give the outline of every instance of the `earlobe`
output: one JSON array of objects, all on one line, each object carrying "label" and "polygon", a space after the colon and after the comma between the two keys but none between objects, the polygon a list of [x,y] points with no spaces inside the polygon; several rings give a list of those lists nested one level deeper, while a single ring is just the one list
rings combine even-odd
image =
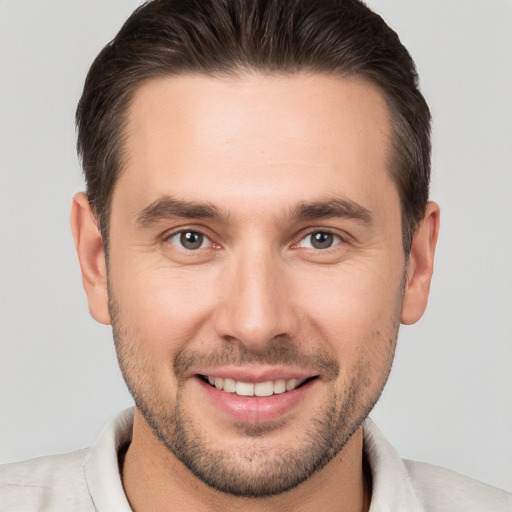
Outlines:
[{"label": "earlobe", "polygon": [[108,305],[107,272],[104,247],[101,235],[97,225],[96,218],[84,193],[77,193],[73,199],[70,220],[77,253],[81,269],[83,286],[87,296],[90,313],[96,321],[106,325],[110,324],[110,315]]},{"label": "earlobe", "polygon": [[433,202],[429,202],[423,219],[418,227],[414,236],[408,262],[407,271],[407,280],[402,309],[401,322],[407,325],[417,322],[423,314],[427,305],[433,269],[435,250],[438,236],[440,221],[440,210],[438,205]]}]

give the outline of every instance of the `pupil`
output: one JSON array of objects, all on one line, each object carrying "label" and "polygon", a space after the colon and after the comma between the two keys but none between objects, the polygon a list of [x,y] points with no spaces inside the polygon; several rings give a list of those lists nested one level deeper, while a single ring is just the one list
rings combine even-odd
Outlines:
[{"label": "pupil", "polygon": [[333,234],[326,232],[317,232],[312,237],[312,246],[318,249],[323,249],[328,248],[332,245],[333,241]]},{"label": "pupil", "polygon": [[180,241],[184,248],[192,250],[200,248],[203,242],[203,237],[200,233],[192,232],[183,232],[180,237]]}]

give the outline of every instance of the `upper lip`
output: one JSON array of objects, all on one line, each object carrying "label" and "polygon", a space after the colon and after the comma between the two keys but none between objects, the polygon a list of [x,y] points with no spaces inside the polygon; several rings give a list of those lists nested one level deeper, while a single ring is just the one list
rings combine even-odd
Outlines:
[{"label": "upper lip", "polygon": [[208,377],[229,378],[238,381],[249,383],[257,383],[271,381],[296,379],[301,380],[305,380],[312,377],[318,376],[318,374],[304,371],[285,368],[253,367],[222,367],[224,368],[207,369],[198,371],[193,374],[198,375],[202,375]]}]

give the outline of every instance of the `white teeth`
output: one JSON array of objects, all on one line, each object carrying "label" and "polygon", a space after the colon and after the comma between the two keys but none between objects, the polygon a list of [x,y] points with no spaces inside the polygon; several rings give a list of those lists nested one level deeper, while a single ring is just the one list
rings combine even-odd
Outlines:
[{"label": "white teeth", "polygon": [[274,381],[267,381],[254,384],[235,380],[231,378],[209,377],[208,375],[207,379],[210,384],[220,390],[230,393],[234,393],[240,396],[253,396],[266,397],[275,394],[281,394],[288,391],[292,391],[304,382],[304,380],[296,379],[285,380],[281,379]]},{"label": "white teeth", "polygon": [[296,379],[292,379],[286,382],[286,390],[289,391],[290,391],[296,388],[300,382],[300,381]]},{"label": "white teeth", "polygon": [[254,384],[250,383],[246,383],[239,381],[237,382],[236,383],[236,387],[235,392],[237,395],[244,396],[254,396]]},{"label": "white teeth", "polygon": [[266,381],[268,382],[264,382],[255,384],[254,388],[254,392],[255,396],[270,396],[273,394],[274,390],[274,386],[272,381]]},{"label": "white teeth", "polygon": [[286,390],[286,381],[284,380],[279,380],[274,382],[274,394],[280,394],[285,392]]},{"label": "white teeth", "polygon": [[223,390],[230,393],[235,393],[236,389],[236,381],[232,379],[228,378],[227,377],[224,381]]}]

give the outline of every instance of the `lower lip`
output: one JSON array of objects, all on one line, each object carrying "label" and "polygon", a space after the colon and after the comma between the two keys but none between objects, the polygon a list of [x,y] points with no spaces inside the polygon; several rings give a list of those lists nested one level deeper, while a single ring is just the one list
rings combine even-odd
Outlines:
[{"label": "lower lip", "polygon": [[266,397],[248,397],[222,391],[197,377],[196,379],[199,383],[203,391],[216,407],[228,415],[232,420],[253,425],[269,423],[282,419],[295,409],[318,379],[314,379],[291,391]]}]

